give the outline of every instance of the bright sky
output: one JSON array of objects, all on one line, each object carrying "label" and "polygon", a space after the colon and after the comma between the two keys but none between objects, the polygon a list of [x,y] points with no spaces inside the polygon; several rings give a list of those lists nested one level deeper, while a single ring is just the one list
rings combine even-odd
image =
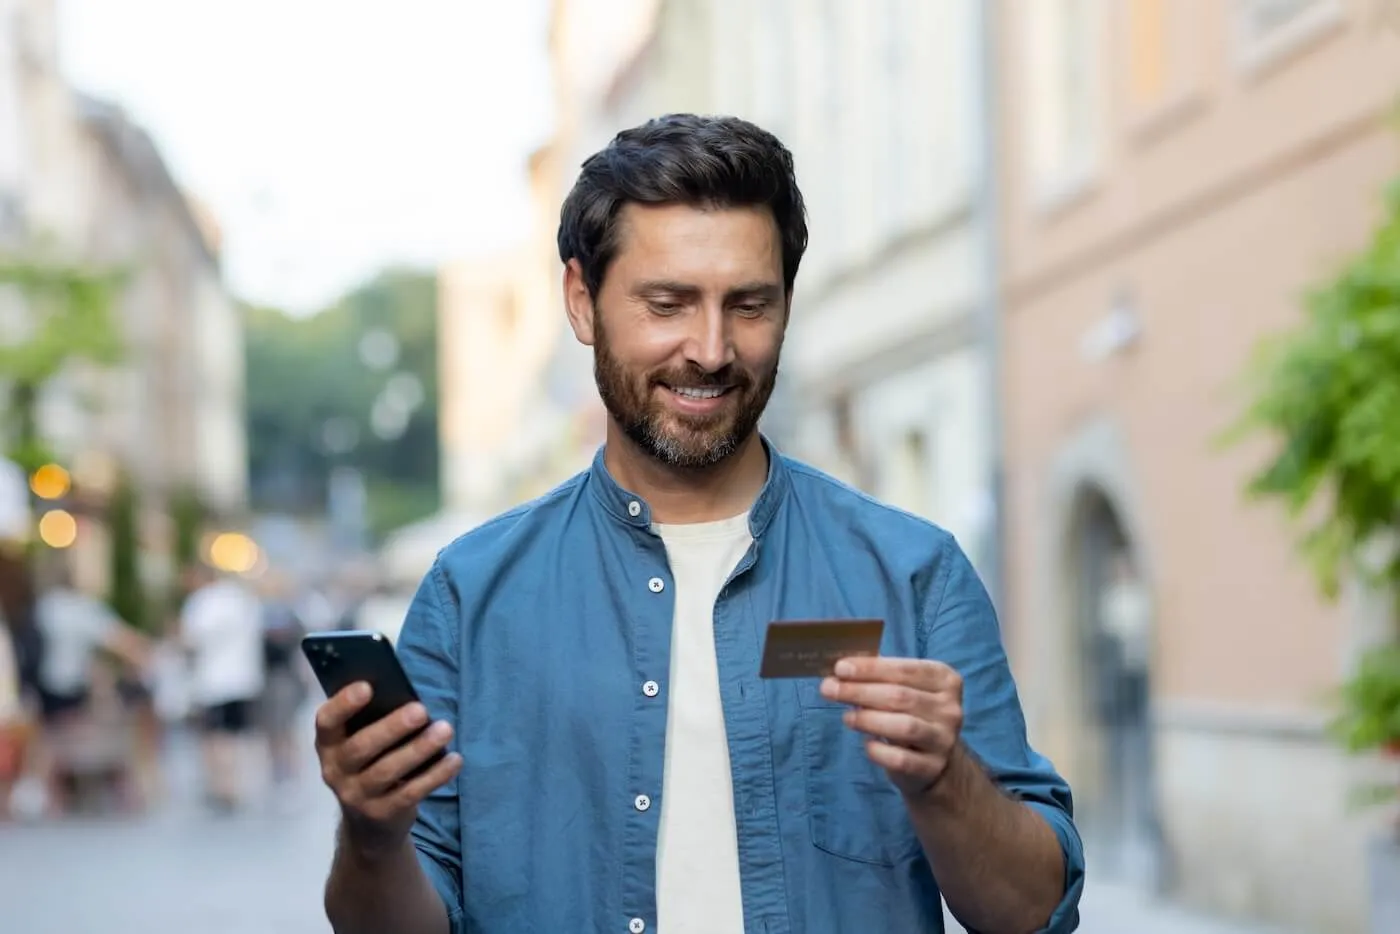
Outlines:
[{"label": "bright sky", "polygon": [[59,0],[61,56],[67,76],[79,89],[118,102],[153,135],[178,181],[212,207],[224,229],[227,278],[236,294],[301,312],[313,310],[394,261],[434,265],[448,258],[491,250],[524,234],[526,219],[525,156],[549,134],[545,0],[86,0]]}]

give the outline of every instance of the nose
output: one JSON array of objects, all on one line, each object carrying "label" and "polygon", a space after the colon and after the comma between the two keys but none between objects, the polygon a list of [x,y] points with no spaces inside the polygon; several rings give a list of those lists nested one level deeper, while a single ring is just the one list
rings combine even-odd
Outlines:
[{"label": "nose", "polygon": [[686,344],[685,353],[688,360],[708,373],[717,372],[733,362],[735,358],[729,319],[722,308],[707,306],[702,312],[692,318],[693,330]]}]

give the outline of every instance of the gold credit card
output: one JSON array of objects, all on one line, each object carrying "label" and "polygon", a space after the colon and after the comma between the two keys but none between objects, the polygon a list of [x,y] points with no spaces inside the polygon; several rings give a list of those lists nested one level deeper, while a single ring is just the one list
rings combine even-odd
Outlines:
[{"label": "gold credit card", "polygon": [[845,657],[878,656],[884,621],[879,619],[835,619],[831,620],[788,620],[770,622],[767,630],[760,672],[761,678],[807,678],[824,677],[831,674],[837,661]]}]

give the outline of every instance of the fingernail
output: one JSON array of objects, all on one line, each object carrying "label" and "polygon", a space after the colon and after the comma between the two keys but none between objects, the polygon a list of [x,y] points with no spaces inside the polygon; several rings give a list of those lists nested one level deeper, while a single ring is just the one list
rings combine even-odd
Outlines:
[{"label": "fingernail", "polygon": [[444,740],[450,737],[452,732],[450,725],[442,721],[437,721],[429,730],[429,737],[435,740]]},{"label": "fingernail", "polygon": [[827,677],[821,683],[820,690],[823,695],[829,697],[835,697],[838,691],[838,682],[836,678]]},{"label": "fingernail", "polygon": [[359,682],[352,686],[350,697],[353,702],[362,703],[369,700],[371,692],[369,685],[363,682]]},{"label": "fingernail", "polygon": [[855,674],[855,668],[854,663],[843,659],[836,663],[834,671],[837,677],[849,677]]},{"label": "fingernail", "polygon": [[410,726],[416,726],[426,722],[427,718],[426,710],[420,704],[413,704],[405,711],[405,719]]}]

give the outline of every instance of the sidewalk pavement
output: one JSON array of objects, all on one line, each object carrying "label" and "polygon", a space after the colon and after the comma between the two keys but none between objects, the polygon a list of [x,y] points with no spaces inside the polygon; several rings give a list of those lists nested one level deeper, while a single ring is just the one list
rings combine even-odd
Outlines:
[{"label": "sidewalk pavement", "polygon": [[[333,845],[336,808],[310,769],[296,812],[260,807],[234,817],[211,816],[199,806],[193,750],[187,739],[177,742],[170,764],[177,801],[161,813],[140,820],[87,820],[0,828],[0,930],[8,934],[243,934],[330,934],[321,907],[321,892]],[[1091,880],[1081,908],[1081,934],[1284,934],[1267,928],[1214,920]],[[963,932],[955,923],[948,931]]]}]

